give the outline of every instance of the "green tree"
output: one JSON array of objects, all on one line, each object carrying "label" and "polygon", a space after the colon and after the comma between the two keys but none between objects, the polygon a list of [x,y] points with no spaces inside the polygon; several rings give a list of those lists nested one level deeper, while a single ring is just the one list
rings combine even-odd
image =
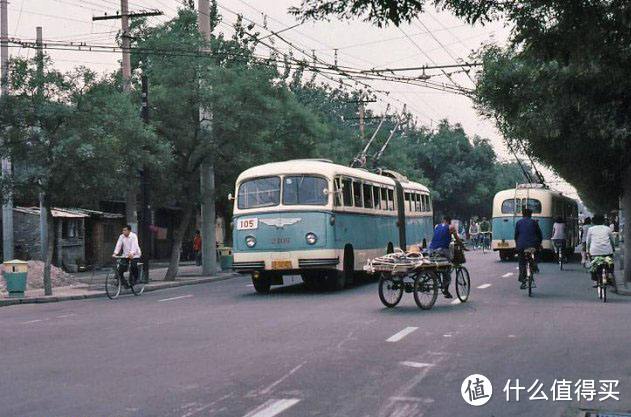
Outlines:
[{"label": "green tree", "polygon": [[49,58],[27,60],[18,58],[10,62],[10,95],[3,96],[0,106],[0,132],[4,132],[0,154],[11,157],[15,165],[14,175],[9,179],[3,178],[3,189],[13,191],[19,201],[36,201],[41,194],[48,221],[48,252],[45,257],[44,286],[47,294],[51,294],[50,267],[53,252],[54,232],[50,209],[57,206],[94,205],[94,196],[110,194],[126,183],[128,175],[126,152],[142,157],[144,144],[154,143],[153,133],[138,121],[138,109],[123,95],[107,87],[109,80],[100,80],[89,70],[82,68],[66,73],[55,71]]}]

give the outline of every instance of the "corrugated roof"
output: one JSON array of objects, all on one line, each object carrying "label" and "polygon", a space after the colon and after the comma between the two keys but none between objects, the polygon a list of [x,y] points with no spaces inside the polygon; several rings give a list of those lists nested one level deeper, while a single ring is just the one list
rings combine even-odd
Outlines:
[{"label": "corrugated roof", "polygon": [[[89,215],[82,213],[78,211],[69,209],[53,208],[51,212],[53,218],[85,218],[90,217]],[[27,214],[39,216],[40,212],[39,207],[15,207],[14,211]]]}]

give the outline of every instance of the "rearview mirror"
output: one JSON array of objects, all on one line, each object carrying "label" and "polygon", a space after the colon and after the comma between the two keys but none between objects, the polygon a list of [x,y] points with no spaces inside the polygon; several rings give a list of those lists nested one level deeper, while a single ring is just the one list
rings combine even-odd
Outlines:
[{"label": "rearview mirror", "polygon": [[228,198],[229,201],[234,201],[235,199],[235,197],[231,194],[233,193],[229,193],[227,198]]}]

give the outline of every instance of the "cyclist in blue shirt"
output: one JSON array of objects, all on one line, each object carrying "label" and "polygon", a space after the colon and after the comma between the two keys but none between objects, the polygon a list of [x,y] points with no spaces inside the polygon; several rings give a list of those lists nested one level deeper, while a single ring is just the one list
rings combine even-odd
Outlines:
[{"label": "cyclist in blue shirt", "polygon": [[[435,226],[432,240],[429,247],[430,251],[430,255],[439,255],[450,259],[450,246],[453,236],[458,243],[460,240],[457,231],[454,225],[451,224],[451,218],[448,216],[444,216],[442,223]],[[444,272],[442,282],[443,286],[442,291],[446,299],[447,298],[454,298],[448,290],[451,280],[450,272]]]},{"label": "cyclist in blue shirt", "polygon": [[539,249],[542,242],[542,232],[538,223],[538,222],[532,219],[532,209],[524,208],[522,213],[523,217],[516,223],[514,236],[516,244],[516,249],[518,253],[519,267],[519,281],[521,284],[520,288],[523,289],[527,288],[526,281],[526,275],[527,259],[525,253],[527,249],[532,248]]}]

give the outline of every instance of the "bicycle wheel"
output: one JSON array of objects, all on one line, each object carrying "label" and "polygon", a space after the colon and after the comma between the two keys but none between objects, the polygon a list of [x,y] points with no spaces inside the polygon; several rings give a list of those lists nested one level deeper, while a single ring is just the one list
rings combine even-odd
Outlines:
[{"label": "bicycle wheel", "polygon": [[403,283],[401,280],[397,281],[389,274],[381,274],[379,282],[379,297],[381,301],[386,307],[391,308],[396,306],[400,301],[402,297],[403,293]]},{"label": "bicycle wheel", "polygon": [[532,285],[534,277],[533,276],[533,272],[531,263],[532,261],[530,258],[527,265],[526,277],[528,285],[528,296],[531,297],[532,295]]},{"label": "bicycle wheel", "polygon": [[470,277],[468,271],[465,267],[460,266],[456,268],[456,294],[459,300],[463,303],[467,301],[470,293]]},{"label": "bicycle wheel", "polygon": [[607,302],[607,276],[606,272],[603,272],[601,279],[600,287],[601,293],[601,297],[599,297],[603,300],[603,304]]},{"label": "bicycle wheel", "polygon": [[438,282],[438,278],[434,272],[421,272],[414,278],[414,299],[418,307],[424,310],[428,310],[432,308],[436,301],[438,294],[439,285]]},{"label": "bicycle wheel", "polygon": [[115,271],[110,271],[106,277],[105,285],[106,293],[109,299],[114,299],[118,297],[121,291],[121,281],[117,272]]},{"label": "bicycle wheel", "polygon": [[131,276],[131,272],[129,277],[130,283],[130,288],[134,296],[138,296],[142,294],[144,292],[146,281],[145,283],[144,270],[144,264],[139,264],[138,271],[138,277],[137,282],[132,285],[131,283],[132,279]]}]

